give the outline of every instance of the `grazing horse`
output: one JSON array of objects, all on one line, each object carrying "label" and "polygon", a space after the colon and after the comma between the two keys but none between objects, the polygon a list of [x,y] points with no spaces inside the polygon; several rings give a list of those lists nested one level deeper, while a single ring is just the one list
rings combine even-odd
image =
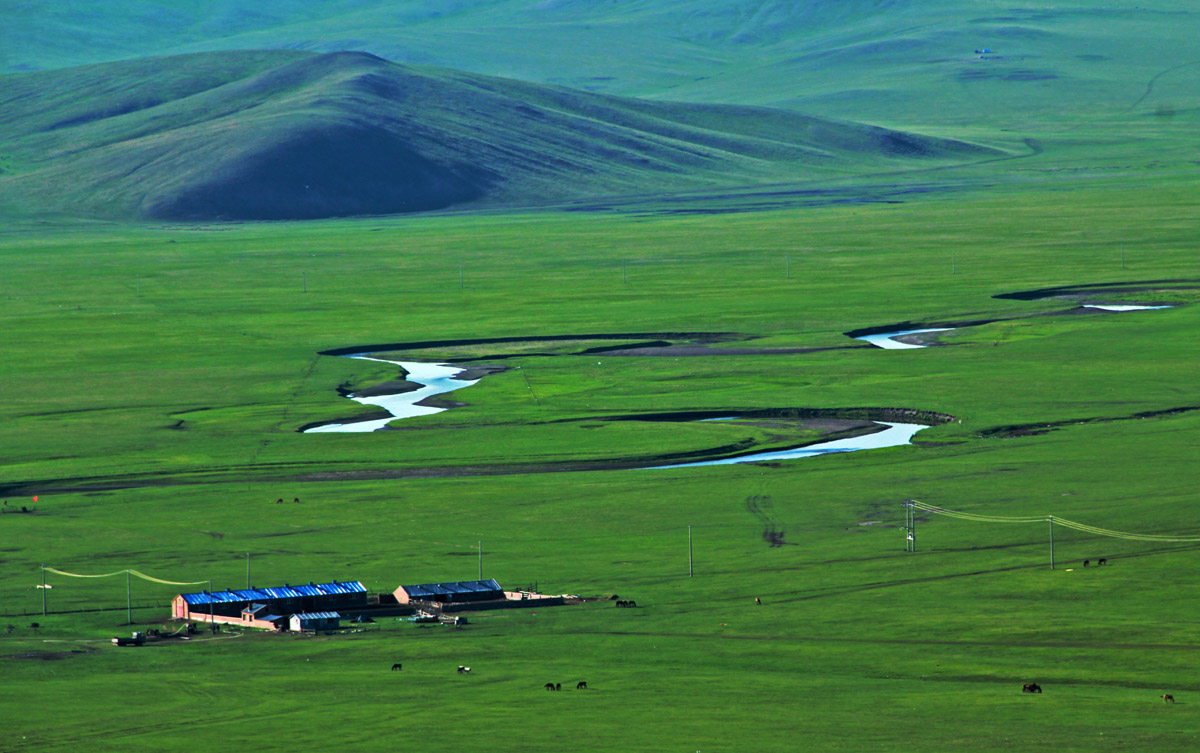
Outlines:
[{"label": "grazing horse", "polygon": [[459,665],[457,669],[457,674],[468,674],[471,672],[471,668],[463,665]]},{"label": "grazing horse", "polygon": [[394,663],[391,668],[392,671],[395,671],[402,670],[402,664],[400,663]]},{"label": "grazing horse", "polygon": [[282,498],[278,498],[276,501],[276,504],[281,504],[283,503],[283,499]]},{"label": "grazing horse", "polygon": [[756,596],[755,601],[756,605],[761,605],[762,603],[760,598]]},{"label": "grazing horse", "polygon": [[1160,697],[1164,700],[1165,703],[1175,704],[1175,700],[1171,694],[1165,694]]},{"label": "grazing horse", "polygon": [[554,690],[557,691],[561,691],[561,683],[555,683]]},{"label": "grazing horse", "polygon": [[1090,560],[1084,560],[1083,565],[1084,569],[1085,568],[1089,567],[1090,563]]},{"label": "grazing horse", "polygon": [[550,691],[556,690],[555,689],[555,684],[553,683],[546,683],[544,686],[545,690]]},{"label": "grazing horse", "polygon": [[589,688],[586,681],[581,681],[577,683],[576,690],[580,690]]},{"label": "grazing horse", "polygon": [[1105,558],[1100,558],[1097,563],[1099,566],[1103,566],[1107,564],[1107,559]]},{"label": "grazing horse", "polygon": [[1036,683],[1028,683],[1023,685],[1022,692],[1029,693],[1042,693],[1042,688]]}]

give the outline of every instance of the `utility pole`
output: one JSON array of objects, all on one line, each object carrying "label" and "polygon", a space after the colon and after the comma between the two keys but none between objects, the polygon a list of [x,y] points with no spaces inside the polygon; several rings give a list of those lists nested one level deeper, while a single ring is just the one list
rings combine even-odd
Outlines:
[{"label": "utility pole", "polygon": [[478,580],[483,581],[483,571],[482,567],[483,563],[483,555],[482,542],[481,539],[478,543]]},{"label": "utility pole", "polygon": [[251,588],[251,553],[247,552],[246,557],[246,588],[249,589]]},{"label": "utility pole", "polygon": [[693,545],[692,527],[690,524],[688,527],[689,555],[689,577],[694,577]]},{"label": "utility pole", "polygon": [[46,578],[44,562],[41,567],[42,569],[42,590],[43,612],[44,618],[47,614]]},{"label": "utility pole", "polygon": [[1053,515],[1048,516],[1050,549],[1050,569],[1055,570],[1054,548],[1053,525]]},{"label": "utility pole", "polygon": [[916,552],[915,523],[915,506],[912,500],[906,500],[904,504],[905,510],[905,520],[904,529],[906,537],[906,552]]},{"label": "utility pole", "polygon": [[132,625],[131,598],[130,572],[127,568],[126,572],[127,578],[127,624]]},{"label": "utility pole", "polygon": [[214,609],[214,605],[215,597],[213,593],[213,587],[212,580],[208,579],[209,587],[208,591],[210,607],[210,627],[212,634],[216,634],[216,627]]}]

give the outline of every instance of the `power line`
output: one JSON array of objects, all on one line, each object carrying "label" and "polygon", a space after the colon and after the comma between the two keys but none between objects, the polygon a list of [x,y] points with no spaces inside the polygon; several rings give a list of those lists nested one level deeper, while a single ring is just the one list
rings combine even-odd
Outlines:
[{"label": "power line", "polygon": [[910,506],[927,512],[955,518],[980,522],[1025,524],[1047,522],[1094,535],[1140,541],[1182,543],[1193,543],[1200,542],[1200,536],[1184,537],[1179,536],[1135,533],[1102,528],[1051,515],[1024,517],[1015,517],[984,515],[952,510],[913,500]]}]

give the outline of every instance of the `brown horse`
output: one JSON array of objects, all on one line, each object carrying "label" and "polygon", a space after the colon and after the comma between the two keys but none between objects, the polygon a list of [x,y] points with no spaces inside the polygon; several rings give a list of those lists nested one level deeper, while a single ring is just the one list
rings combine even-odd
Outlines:
[{"label": "brown horse", "polygon": [[1164,694],[1160,697],[1164,700],[1165,703],[1175,704],[1175,700],[1171,694]]}]

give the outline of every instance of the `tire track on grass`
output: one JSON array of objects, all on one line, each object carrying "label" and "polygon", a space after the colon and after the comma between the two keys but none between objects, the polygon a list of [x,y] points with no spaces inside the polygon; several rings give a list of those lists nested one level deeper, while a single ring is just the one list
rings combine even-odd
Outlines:
[{"label": "tire track on grass", "polygon": [[1146,88],[1142,95],[1129,107],[1127,111],[1132,112],[1146,99],[1152,94],[1155,84],[1162,78],[1171,73],[1190,66],[1200,64],[1200,60],[1195,60],[1165,69],[1154,75],[1147,83]]}]

